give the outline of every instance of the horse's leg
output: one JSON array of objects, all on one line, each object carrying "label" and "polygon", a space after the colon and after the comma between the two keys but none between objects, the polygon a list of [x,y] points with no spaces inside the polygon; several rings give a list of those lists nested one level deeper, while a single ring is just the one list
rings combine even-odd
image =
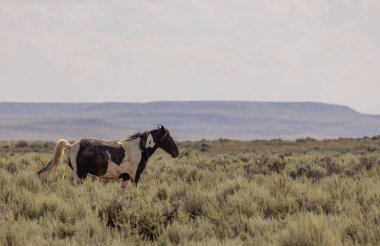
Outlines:
[{"label": "horse's leg", "polygon": [[122,180],[121,187],[122,190],[127,190],[128,182],[130,181],[126,180]]},{"label": "horse's leg", "polygon": [[84,175],[82,171],[78,173],[79,169],[78,171],[77,157],[80,145],[80,143],[79,141],[75,143],[72,146],[68,155],[69,159],[69,166],[73,169],[74,175],[73,184],[76,185],[82,183],[83,180],[87,175],[88,174]]},{"label": "horse's leg", "polygon": [[120,175],[120,178],[122,178],[122,182],[121,187],[123,190],[126,190],[128,182],[129,182],[130,178],[129,174],[125,173],[124,173]]},{"label": "horse's leg", "polygon": [[139,183],[140,176],[146,167],[147,161],[145,160],[141,160],[136,171],[135,177],[133,181],[137,187],[138,181]]},{"label": "horse's leg", "polygon": [[88,171],[85,164],[84,166],[82,163],[78,163],[76,175],[76,179],[77,183],[82,183],[83,181],[87,176],[89,172]]},{"label": "horse's leg", "polygon": [[137,173],[135,178],[134,181],[135,185],[137,186],[138,183],[140,178],[141,173]]}]

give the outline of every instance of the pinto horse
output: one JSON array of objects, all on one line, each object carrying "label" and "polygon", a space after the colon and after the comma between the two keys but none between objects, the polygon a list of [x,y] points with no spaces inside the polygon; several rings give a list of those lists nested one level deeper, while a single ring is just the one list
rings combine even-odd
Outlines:
[{"label": "pinto horse", "polygon": [[47,166],[38,171],[38,175],[48,174],[62,162],[65,149],[69,149],[68,159],[70,168],[74,171],[75,175],[74,181],[79,182],[86,178],[89,173],[103,179],[122,179],[122,188],[126,188],[129,179],[137,185],[141,174],[144,170],[148,160],[155,152],[160,147],[174,158],[179,156],[178,147],[171,136],[169,131],[164,126],[160,126],[153,130],[142,133],[137,133],[122,141],[111,142],[89,139],[82,139],[70,144],[67,140],[61,139],[57,141],[54,156]]}]

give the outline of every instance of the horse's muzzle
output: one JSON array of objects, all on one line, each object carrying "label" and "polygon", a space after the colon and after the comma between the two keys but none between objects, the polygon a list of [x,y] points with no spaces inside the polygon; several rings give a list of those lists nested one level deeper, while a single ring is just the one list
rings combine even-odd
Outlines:
[{"label": "horse's muzzle", "polygon": [[175,158],[179,156],[179,151],[177,150],[175,151],[173,151],[171,155],[172,155],[173,158]]}]

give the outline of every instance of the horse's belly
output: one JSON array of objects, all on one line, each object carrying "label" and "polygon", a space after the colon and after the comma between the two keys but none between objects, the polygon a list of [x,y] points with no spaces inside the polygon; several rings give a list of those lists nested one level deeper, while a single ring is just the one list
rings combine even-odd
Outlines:
[{"label": "horse's belly", "polygon": [[118,165],[113,163],[109,163],[107,169],[106,173],[104,175],[98,176],[99,178],[110,179],[115,179],[119,178],[120,175],[124,172],[122,167]]},{"label": "horse's belly", "polygon": [[138,162],[134,161],[133,160],[132,162],[130,158],[126,158],[123,162],[118,165],[110,161],[109,160],[108,165],[106,173],[102,175],[97,176],[105,179],[115,179],[119,178],[121,174],[126,173],[128,173],[131,177],[133,180],[135,177],[136,170],[137,168]]}]

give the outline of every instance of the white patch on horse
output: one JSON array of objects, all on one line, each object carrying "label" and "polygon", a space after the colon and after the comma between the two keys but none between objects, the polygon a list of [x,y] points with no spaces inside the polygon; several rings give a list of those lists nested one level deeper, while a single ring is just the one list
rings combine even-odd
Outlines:
[{"label": "white patch on horse", "polygon": [[124,148],[126,152],[126,156],[122,163],[120,164],[124,166],[126,171],[124,172],[128,173],[132,180],[134,182],[138,166],[141,159],[142,154],[141,156],[140,141],[142,141],[138,138],[131,141],[125,141],[122,143]]},{"label": "white patch on horse", "polygon": [[124,141],[119,143],[123,146],[125,152],[125,156],[120,165],[115,164],[112,160],[110,155],[107,151],[108,159],[108,165],[107,170],[105,174],[98,177],[105,179],[115,179],[119,178],[122,173],[128,173],[132,180],[134,181],[138,165],[141,159],[141,151],[139,147],[140,139],[136,139],[131,141]]},{"label": "white patch on horse", "polygon": [[74,172],[74,184],[77,184],[82,180],[78,177],[77,172],[77,165],[76,161],[80,146],[80,142],[79,140],[74,143],[73,143],[71,148],[70,148],[68,156]]},{"label": "white patch on horse", "polygon": [[152,134],[150,134],[147,136],[146,147],[147,148],[152,148],[156,145],[155,144]]},{"label": "white patch on horse", "polygon": [[111,158],[111,154],[107,151],[108,159],[108,165],[106,173],[104,175],[100,176],[100,178],[107,179],[115,179],[119,177],[123,172],[121,165],[120,166],[114,163]]}]

